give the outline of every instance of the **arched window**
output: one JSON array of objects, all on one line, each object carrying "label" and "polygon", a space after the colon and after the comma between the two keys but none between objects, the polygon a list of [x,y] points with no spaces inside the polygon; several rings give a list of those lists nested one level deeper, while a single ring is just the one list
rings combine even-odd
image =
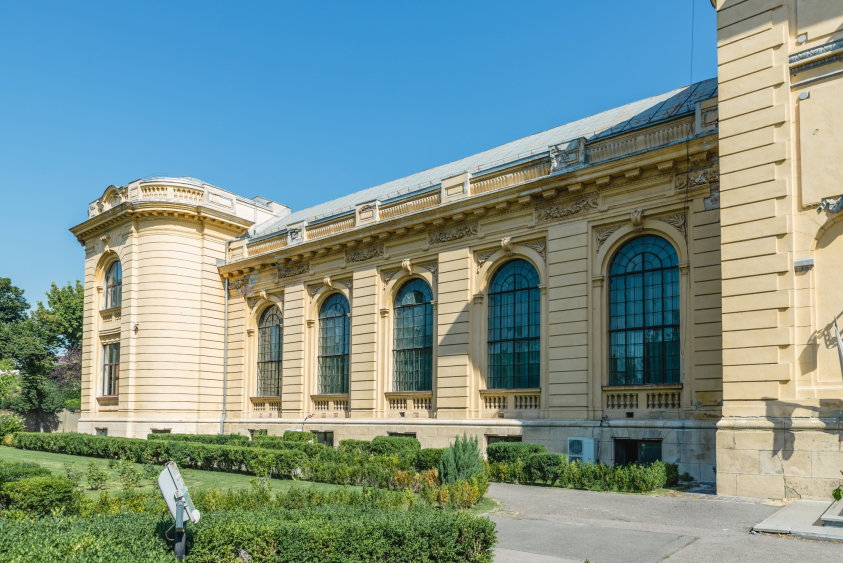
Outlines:
[{"label": "arched window", "polygon": [[343,294],[336,293],[327,298],[320,309],[319,318],[318,386],[318,394],[348,393],[349,377],[350,310],[348,301]]},{"label": "arched window", "polygon": [[489,295],[489,359],[487,384],[489,389],[537,388],[540,384],[540,303],[539,276],[532,264],[522,258],[506,262],[495,274],[492,280]]},{"label": "arched window", "polygon": [[104,309],[120,307],[122,302],[122,268],[121,264],[118,260],[108,268],[105,278],[105,296]]},{"label": "arched window", "polygon": [[403,285],[397,294],[394,305],[395,312],[394,323],[393,358],[394,362],[393,379],[393,391],[432,391],[433,309],[432,303],[433,296],[431,288],[423,279],[412,279]]},{"label": "arched window", "polygon": [[609,280],[610,309],[609,315],[610,363],[610,384],[615,385],[667,384],[679,382],[680,369],[679,302],[679,282],[678,259],[674,247],[662,237],[647,235],[633,239],[620,248],[611,264]]},{"label": "arched window", "polygon": [[258,331],[257,395],[263,397],[281,396],[283,322],[280,309],[274,305],[264,311],[260,319]]}]

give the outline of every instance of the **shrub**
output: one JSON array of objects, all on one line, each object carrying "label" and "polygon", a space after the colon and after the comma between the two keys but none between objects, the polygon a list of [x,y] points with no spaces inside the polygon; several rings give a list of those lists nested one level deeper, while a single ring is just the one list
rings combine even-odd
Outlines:
[{"label": "shrub", "polygon": [[375,455],[405,455],[414,454],[421,449],[420,443],[415,437],[397,436],[376,436],[371,443],[371,452]]},{"label": "shrub", "polygon": [[674,486],[678,484],[679,478],[678,465],[674,463],[665,463],[666,475],[666,486]]},{"label": "shrub", "polygon": [[48,476],[52,475],[51,471],[33,462],[5,461],[0,461],[0,483],[20,480],[33,477]]},{"label": "shrub", "polygon": [[567,456],[561,454],[549,453],[539,453],[529,456],[526,466],[530,481],[539,482],[539,481],[552,486],[558,478],[561,468],[567,464]]},{"label": "shrub", "polygon": [[[316,435],[310,432],[305,432],[293,430],[285,430],[283,437],[283,441],[302,442],[307,442],[316,443]],[[255,436],[255,439],[271,438],[269,436],[263,437],[259,436]]]},{"label": "shrub", "polygon": [[249,441],[249,437],[236,434],[209,435],[197,434],[183,434],[161,433],[152,433],[147,435],[147,440],[180,441],[222,445],[228,444],[234,445]]},{"label": "shrub", "polygon": [[[290,449],[302,451],[310,458],[319,456],[325,449],[332,449],[324,445],[315,443],[305,442],[287,441],[275,439],[262,439],[238,444],[247,447],[257,447],[267,449]],[[269,438],[277,438],[275,437],[266,437]]]},{"label": "shrub", "polygon": [[91,490],[95,490],[107,488],[108,474],[107,472],[100,470],[94,461],[90,461],[88,465],[87,482]]},{"label": "shrub", "polygon": [[[204,514],[199,523],[189,527],[188,547],[190,560],[199,563],[243,560],[285,562],[374,561],[446,563],[490,563],[496,542],[495,526],[491,521],[464,513],[430,510],[388,511],[351,507],[293,509],[271,508],[248,511],[218,511]],[[122,513],[84,518],[48,518],[31,521],[6,521],[0,528],[0,549],[6,561],[37,561],[60,562],[107,561],[115,563],[145,562],[160,563],[172,561],[172,550],[162,538],[163,531],[173,522],[168,515],[163,521],[159,515]]]},{"label": "shrub", "polygon": [[537,444],[521,442],[497,442],[487,446],[487,455],[489,463],[506,463],[511,464],[518,460],[526,463],[529,456],[533,454],[543,453],[547,453],[547,447],[541,444]]},{"label": "shrub", "polygon": [[81,481],[81,474],[80,472],[73,463],[66,463],[63,465],[67,478],[74,487],[78,487]]},{"label": "shrub", "polygon": [[462,437],[458,435],[451,446],[443,450],[438,466],[440,480],[443,485],[449,485],[462,480],[468,480],[471,476],[481,473],[485,474],[482,457],[479,448],[477,436],[469,438],[465,433]]},{"label": "shrub", "polygon": [[10,434],[23,431],[25,427],[23,417],[16,413],[4,413],[0,415],[0,437],[5,437]]},{"label": "shrub", "polygon": [[372,449],[372,443],[368,441],[351,439],[347,439],[339,441],[339,451],[347,453],[371,453]]},{"label": "shrub", "polygon": [[54,513],[62,513],[71,514],[75,512],[78,504],[78,498],[71,482],[66,477],[44,476],[4,483],[0,488],[0,498],[5,508],[42,516]]},{"label": "shrub", "polygon": [[413,465],[416,471],[423,472],[432,469],[437,468],[442,455],[443,449],[439,448],[425,448],[417,452],[413,460]]}]

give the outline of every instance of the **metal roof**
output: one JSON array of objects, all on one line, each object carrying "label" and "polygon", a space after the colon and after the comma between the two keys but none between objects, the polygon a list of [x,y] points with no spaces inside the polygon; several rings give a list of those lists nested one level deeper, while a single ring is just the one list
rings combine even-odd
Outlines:
[{"label": "metal roof", "polygon": [[256,227],[253,237],[258,237],[286,229],[287,225],[335,215],[352,210],[355,205],[376,199],[383,200],[439,184],[441,180],[467,171],[475,173],[548,151],[548,147],[583,137],[588,141],[602,139],[694,112],[696,103],[717,96],[717,78],[712,78],[698,83],[616,108],[535,134],[447,164],[442,165],[295,212],[287,216],[268,220]]}]

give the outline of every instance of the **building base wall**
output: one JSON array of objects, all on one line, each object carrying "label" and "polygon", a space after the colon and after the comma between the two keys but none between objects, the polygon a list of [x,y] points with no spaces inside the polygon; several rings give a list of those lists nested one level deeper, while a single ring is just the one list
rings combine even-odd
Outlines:
[{"label": "building base wall", "polygon": [[717,426],[717,493],[723,495],[783,499],[808,499],[831,500],[831,492],[843,482],[843,425],[839,418],[747,418],[729,417],[721,420]]},{"label": "building base wall", "polygon": [[[599,446],[599,459],[604,463],[614,463],[614,439],[662,440],[662,460],[678,464],[680,474],[688,471],[696,480],[715,481],[716,427],[714,422],[676,419],[664,420],[599,420],[521,420],[514,419],[486,420],[414,419],[398,422],[393,419],[341,419],[309,419],[303,427],[309,431],[334,432],[334,444],[344,439],[358,439],[367,440],[390,433],[414,433],[425,449],[447,447],[458,434],[466,433],[470,436],[477,436],[484,452],[489,437],[520,436],[526,442],[545,444],[550,452],[567,454],[567,441],[569,437],[593,438]],[[219,419],[108,418],[98,417],[81,419],[79,426],[80,432],[95,434],[97,428],[106,429],[109,436],[144,438],[155,430],[168,430],[173,433],[196,433],[211,434],[219,432]],[[287,430],[302,430],[302,419],[240,418],[228,418],[225,424],[225,432],[247,435],[256,430],[266,430],[269,435],[281,435]]]}]

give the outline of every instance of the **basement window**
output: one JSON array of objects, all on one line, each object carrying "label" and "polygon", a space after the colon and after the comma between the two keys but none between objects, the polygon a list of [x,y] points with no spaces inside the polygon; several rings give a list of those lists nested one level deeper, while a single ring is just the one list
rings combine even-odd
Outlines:
[{"label": "basement window", "polygon": [[416,438],[416,433],[404,433],[392,432],[388,432],[387,435],[391,437],[403,437]]},{"label": "basement window", "polygon": [[108,429],[106,428],[96,428],[96,435],[101,436],[107,436],[108,434]]},{"label": "basement window", "polygon": [[318,444],[322,444],[330,447],[334,447],[334,432],[322,431],[313,432],[316,436],[316,440]]},{"label": "basement window", "polygon": [[634,463],[641,464],[648,464],[662,459],[662,444],[661,440],[644,440],[622,439],[614,439],[615,464],[622,465],[626,465]]}]

